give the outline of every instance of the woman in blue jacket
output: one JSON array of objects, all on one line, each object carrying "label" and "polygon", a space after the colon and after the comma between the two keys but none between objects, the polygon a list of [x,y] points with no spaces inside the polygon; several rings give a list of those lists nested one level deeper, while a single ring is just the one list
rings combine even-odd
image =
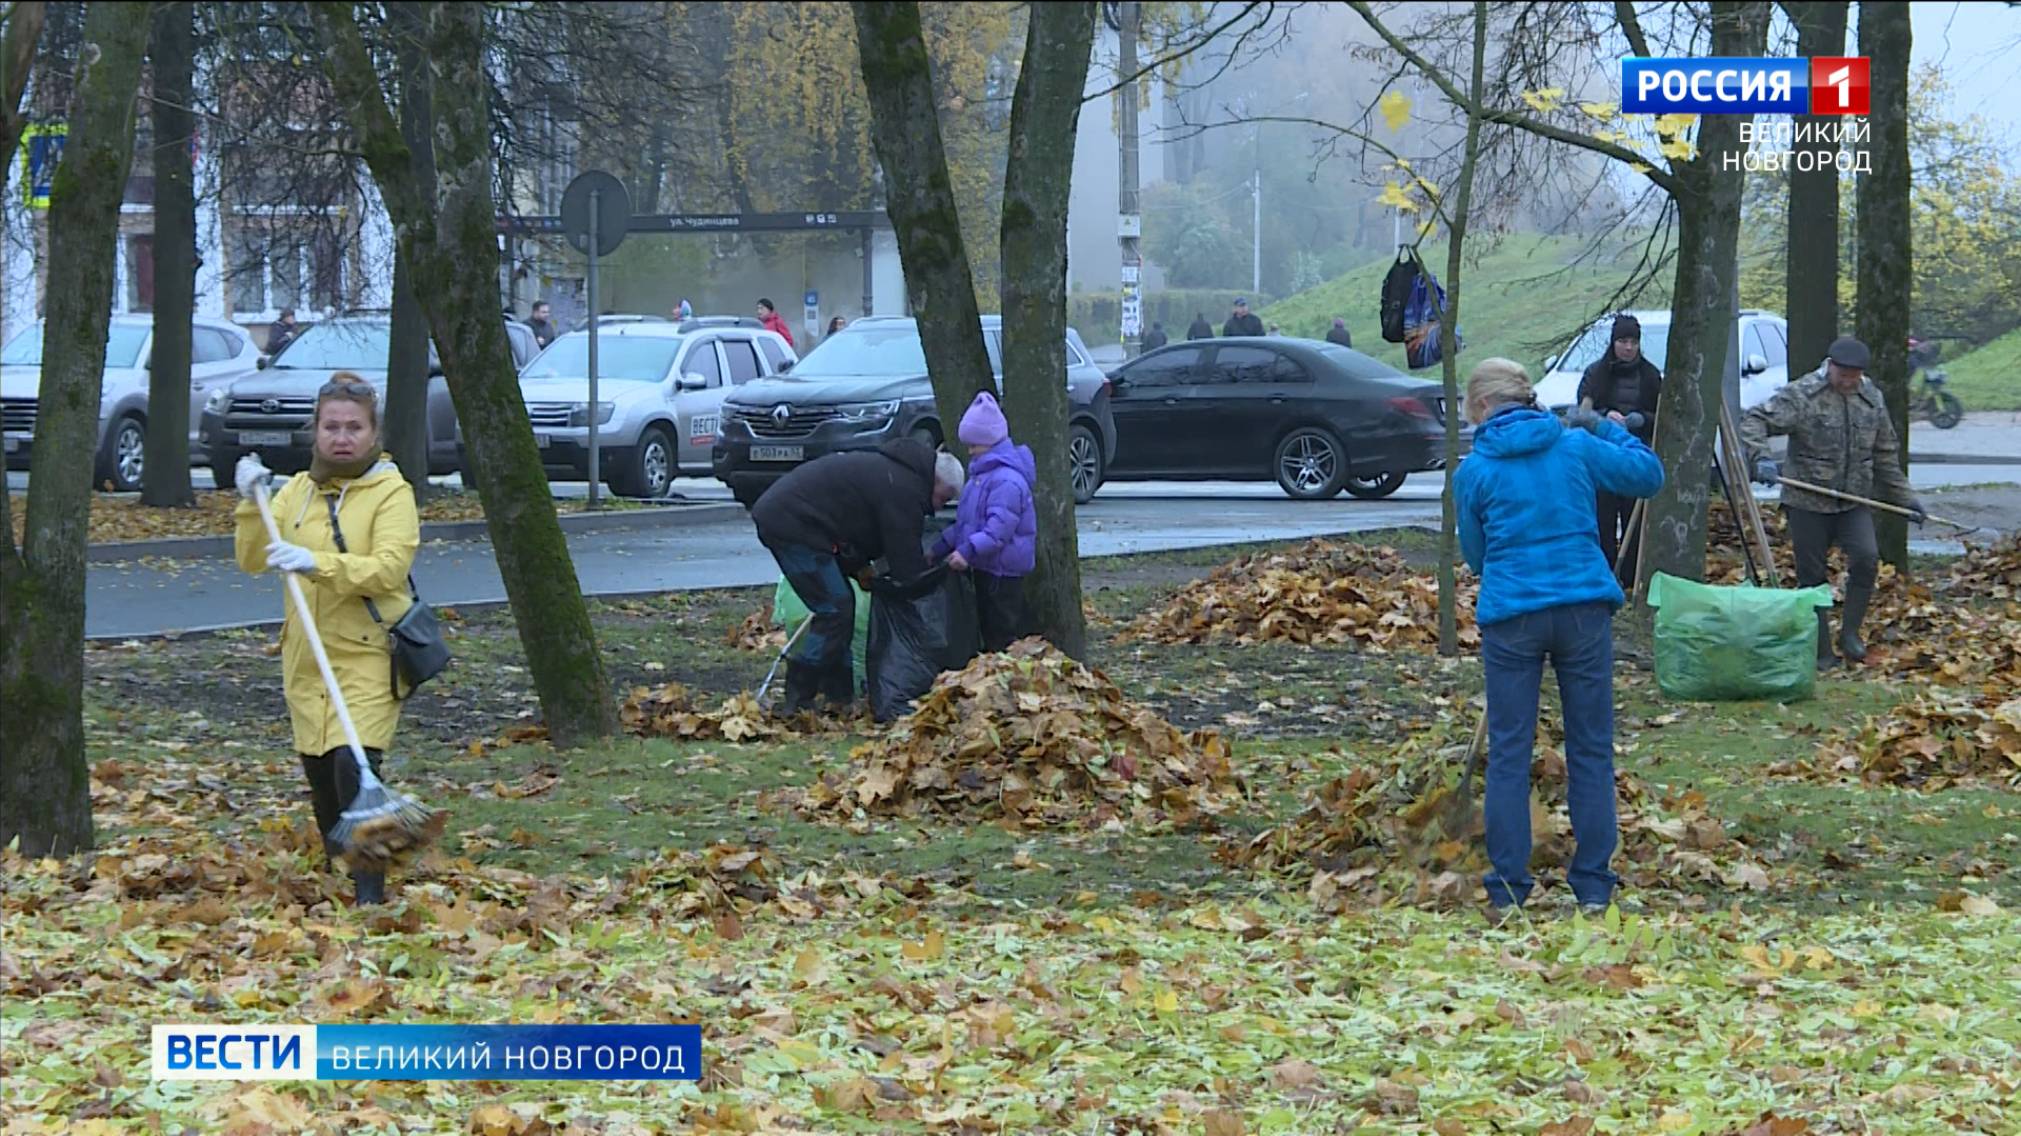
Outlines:
[{"label": "woman in blue jacket", "polygon": [[1490,870],[1484,880],[1491,905],[1502,912],[1526,902],[1531,886],[1530,778],[1543,664],[1548,657],[1557,676],[1564,716],[1570,818],[1577,843],[1568,881],[1582,909],[1605,910],[1617,880],[1608,866],[1618,839],[1613,770],[1612,614],[1626,599],[1601,548],[1592,501],[1597,490],[1637,499],[1652,496],[1663,484],[1663,469],[1654,451],[1619,425],[1588,411],[1576,411],[1563,422],[1536,407],[1530,379],[1519,363],[1493,357],[1477,365],[1468,382],[1465,412],[1477,426],[1471,454],[1454,475],[1460,541],[1465,560],[1482,580],[1475,614],[1480,627],[1487,702],[1488,754],[1484,810]]}]

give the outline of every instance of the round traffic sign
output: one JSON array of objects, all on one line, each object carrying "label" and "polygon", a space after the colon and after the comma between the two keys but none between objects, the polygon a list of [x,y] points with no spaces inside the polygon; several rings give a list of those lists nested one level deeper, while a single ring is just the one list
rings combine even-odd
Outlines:
[{"label": "round traffic sign", "polygon": [[567,185],[561,204],[560,216],[564,234],[571,246],[580,252],[588,254],[591,211],[595,209],[598,241],[597,255],[609,255],[623,242],[631,215],[631,205],[627,191],[620,180],[608,172],[593,170],[581,173]]}]

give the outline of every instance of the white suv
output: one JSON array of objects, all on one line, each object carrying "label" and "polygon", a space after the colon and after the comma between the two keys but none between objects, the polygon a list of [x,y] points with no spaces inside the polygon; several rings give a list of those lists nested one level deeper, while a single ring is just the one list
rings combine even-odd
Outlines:
[{"label": "white suv", "polygon": [[[1752,309],[1739,313],[1742,411],[1767,400],[1788,381],[1786,321],[1777,314]],[[1585,370],[1611,348],[1610,334],[1614,317],[1611,313],[1593,322],[1565,351],[1546,360],[1544,377],[1535,385],[1538,405],[1559,413],[1576,405],[1578,385]],[[1664,368],[1670,324],[1669,310],[1631,310],[1642,326],[1642,353],[1660,369]]]},{"label": "white suv", "polygon": [[[652,320],[600,325],[598,403],[599,471],[614,495],[650,498],[666,496],[673,479],[684,474],[707,475],[720,428],[720,409],[726,395],[748,381],[785,374],[798,359],[785,340],[749,317],[705,317],[678,322]],[[549,480],[582,480],[588,477],[588,335],[580,330],[558,337],[520,372],[521,391]]]}]

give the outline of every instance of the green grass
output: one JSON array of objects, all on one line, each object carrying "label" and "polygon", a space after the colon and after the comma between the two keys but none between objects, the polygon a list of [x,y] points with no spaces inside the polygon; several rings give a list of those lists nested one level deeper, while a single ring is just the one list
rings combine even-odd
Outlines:
[{"label": "green grass", "polygon": [[[1499,355],[1515,359],[1541,375],[1541,361],[1599,315],[1638,262],[1638,252],[1632,249],[1574,264],[1586,245],[1577,237],[1510,235],[1490,249],[1485,239],[1468,247],[1487,251],[1475,261],[1471,255],[1463,270],[1460,328],[1467,342],[1462,357],[1471,361]],[[1392,261],[1385,257],[1261,310],[1263,321],[1280,325],[1286,335],[1321,338],[1336,315],[1347,319],[1357,349],[1404,370],[1406,362],[1403,346],[1383,341],[1376,318],[1381,283]],[[1668,305],[1669,273],[1663,273],[1630,307],[1660,307]],[[1443,281],[1446,275],[1447,250],[1444,244],[1427,244],[1421,251],[1428,266]]]},{"label": "green grass", "polygon": [[1984,345],[1942,365],[1949,375],[1949,388],[1965,405],[1968,411],[2021,411],[2021,327]]}]

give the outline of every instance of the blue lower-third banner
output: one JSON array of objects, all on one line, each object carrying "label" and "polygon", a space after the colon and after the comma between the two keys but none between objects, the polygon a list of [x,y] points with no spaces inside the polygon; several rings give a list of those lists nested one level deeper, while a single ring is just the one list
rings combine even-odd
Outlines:
[{"label": "blue lower-third banner", "polygon": [[158,1080],[693,1080],[701,1075],[701,1030],[698,1024],[632,1025],[415,1025],[288,1026],[154,1025],[151,1075]]}]

